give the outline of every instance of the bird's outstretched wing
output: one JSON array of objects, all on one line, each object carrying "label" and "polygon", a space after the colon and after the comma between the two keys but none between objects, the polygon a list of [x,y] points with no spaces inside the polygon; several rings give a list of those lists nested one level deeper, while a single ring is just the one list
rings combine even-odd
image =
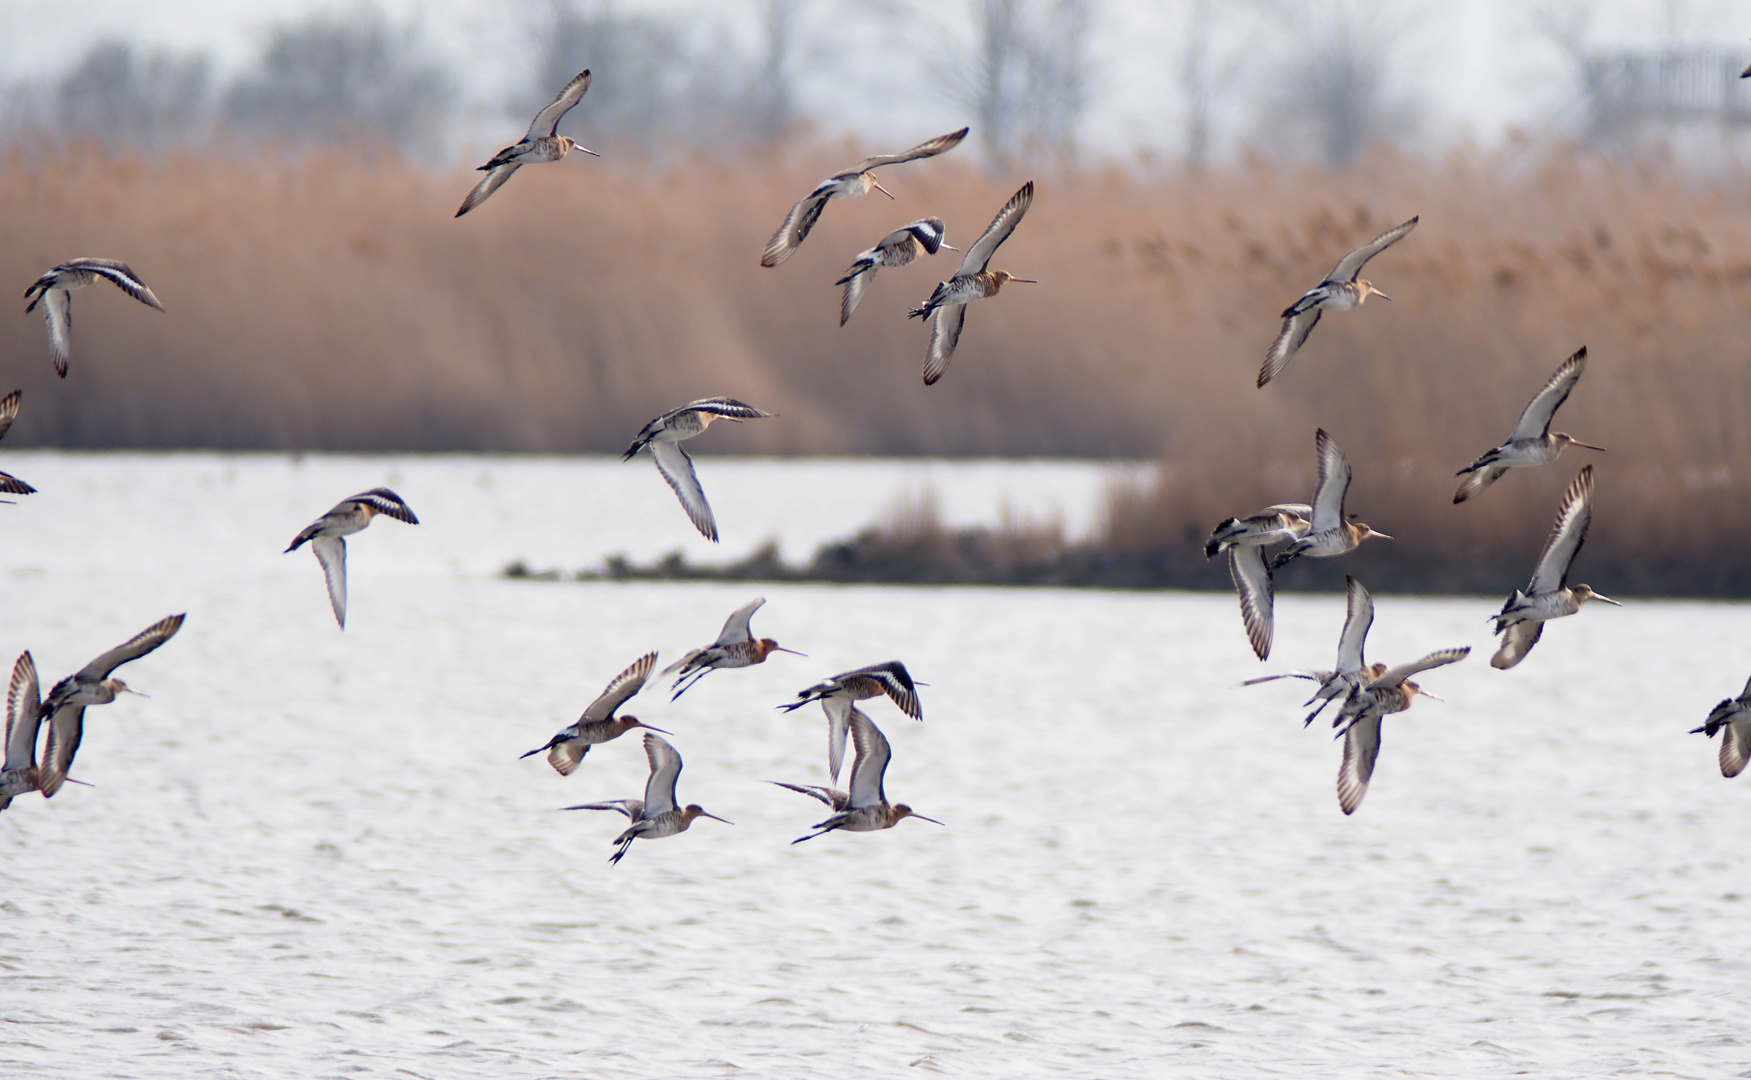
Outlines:
[{"label": "bird's outstretched wing", "polygon": [[564,810],[607,810],[621,813],[630,819],[635,821],[643,814],[643,800],[631,799],[609,800],[560,808]]},{"label": "bird's outstretched wing", "polygon": [[1528,404],[1519,419],[1509,441],[1540,438],[1548,433],[1555,412],[1566,400],[1584,372],[1587,361],[1587,349],[1583,346],[1562,364]]},{"label": "bird's outstretched wing", "polygon": [[598,722],[609,718],[628,700],[637,694],[644,686],[650,675],[658,656],[658,652],[652,651],[642,656],[613,678],[598,697],[584,710],[577,723],[581,724]]},{"label": "bird's outstretched wing", "polygon": [[1357,672],[1365,665],[1364,653],[1365,641],[1374,617],[1374,606],[1370,592],[1352,576],[1347,576],[1347,615],[1341,634],[1337,657],[1338,673]]},{"label": "bird's outstretched wing", "polygon": [[1571,564],[1582,546],[1590,523],[1590,501],[1593,490],[1593,472],[1591,464],[1582,469],[1568,488],[1552,531],[1541,554],[1528,591],[1532,595],[1554,592],[1564,589]]},{"label": "bird's outstretched wing", "polygon": [[84,270],[110,281],[128,295],[146,305],[162,312],[165,308],[145,283],[126,263],[117,260],[98,258],[78,258],[69,261],[56,269]]},{"label": "bird's outstretched wing", "polygon": [[1513,667],[1523,660],[1540,639],[1545,623],[1541,620],[1528,620],[1511,625],[1505,629],[1502,643],[1491,659],[1491,666],[1499,670],[1505,670]]},{"label": "bird's outstretched wing", "polygon": [[411,509],[397,493],[385,487],[379,487],[350,497],[335,508],[337,510],[348,504],[369,505],[375,512],[409,524],[419,524],[418,520]]},{"label": "bird's outstretched wing", "polygon": [[1325,278],[1325,283],[1338,284],[1351,282],[1356,278],[1365,263],[1408,234],[1417,225],[1420,215],[1381,234],[1366,244],[1345,255]]},{"label": "bird's outstretched wing", "polygon": [[693,524],[703,536],[714,542],[719,540],[714,517],[696,475],[691,458],[678,442],[660,441],[649,444],[656,467],[675,493]]},{"label": "bird's outstretched wing", "polygon": [[1457,662],[1470,654],[1471,647],[1459,647],[1435,651],[1415,661],[1391,668],[1367,685],[1369,689],[1395,688],[1402,685],[1404,681],[1423,671]]},{"label": "bird's outstretched wing", "polygon": [[849,794],[829,787],[813,785],[802,785],[773,781],[767,781],[773,785],[806,795],[819,801],[836,811],[842,811],[849,806]]},{"label": "bird's outstretched wing", "polygon": [[964,326],[966,311],[966,304],[944,304],[936,310],[932,324],[932,331],[922,375],[924,385],[934,385],[944,374],[952,359]]},{"label": "bird's outstretched wing", "polygon": [[153,651],[176,634],[183,624],[187,613],[167,617],[155,623],[119,646],[104,653],[87,664],[77,675],[82,680],[105,680],[120,665],[139,658]]},{"label": "bird's outstretched wing", "polygon": [[1263,547],[1256,545],[1237,545],[1228,548],[1229,568],[1238,593],[1241,613],[1249,640],[1259,660],[1268,659],[1272,645],[1274,592],[1272,576],[1265,560]]},{"label": "bird's outstretched wing", "polygon": [[311,547],[324,572],[332,610],[340,626],[344,631],[347,606],[347,575],[345,538],[337,536],[317,536],[311,542]]},{"label": "bird's outstretched wing", "polygon": [[737,609],[726,619],[715,644],[721,646],[747,642],[752,640],[750,626],[752,615],[766,602],[764,597],[758,597]]},{"label": "bird's outstretched wing", "polygon": [[819,186],[797,202],[763,250],[760,262],[762,267],[774,267],[789,259],[818,221],[830,196],[831,187],[829,182]]},{"label": "bird's outstretched wing", "polygon": [[708,413],[718,417],[737,421],[760,418],[768,418],[773,415],[732,398],[724,397],[714,397],[696,400],[668,415],[672,417],[688,411]]},{"label": "bird's outstretched wing", "polygon": [[44,310],[49,332],[53,361],[58,375],[63,379],[67,375],[71,352],[70,338],[71,330],[70,293],[63,289],[49,289],[43,296]]},{"label": "bird's outstretched wing", "polygon": [[967,250],[955,276],[983,272],[996,251],[1008,238],[1018,225],[1030,206],[1034,193],[1034,183],[1030,180],[1023,185],[1000,210],[982,235]]},{"label": "bird's outstretched wing", "polygon": [[520,162],[513,161],[493,166],[468,194],[453,217],[459,218],[478,207],[507,182],[521,166]]},{"label": "bird's outstretched wing", "polygon": [[542,137],[553,137],[556,133],[558,124],[565,114],[575,107],[590,87],[591,71],[586,69],[569,81],[552,103],[543,108],[534,118],[525,137],[529,141]]},{"label": "bird's outstretched wing", "polygon": [[1369,715],[1348,726],[1344,734],[1343,756],[1337,781],[1337,793],[1340,807],[1345,815],[1353,814],[1365,796],[1380,749],[1382,717]]},{"label": "bird's outstretched wing", "polygon": [[22,390],[15,390],[0,400],[0,439],[4,436],[19,414],[22,394]]},{"label": "bird's outstretched wing", "polygon": [[1297,313],[1286,315],[1282,329],[1270,348],[1258,376],[1257,385],[1262,388],[1283,371],[1296,353],[1304,344],[1320,318],[1322,309],[1318,307],[1311,307]]},{"label": "bird's outstretched wing", "polygon": [[865,159],[848,172],[861,173],[876,168],[935,156],[954,148],[963,140],[970,131],[968,126],[959,130],[932,138],[898,154],[873,156]]},{"label": "bird's outstretched wing", "polygon": [[1337,528],[1344,524],[1344,502],[1352,477],[1351,465],[1332,436],[1322,428],[1316,431],[1316,454],[1318,461],[1319,483],[1314,497],[1310,532],[1322,532]]},{"label": "bird's outstretched wing", "polygon": [[39,775],[41,791],[45,799],[52,797],[63,784],[82,739],[82,724],[85,705],[59,707],[49,719],[49,733],[44,745]]},{"label": "bird's outstretched wing", "polygon": [[885,737],[865,714],[854,707],[850,711],[850,729],[855,752],[848,788],[850,797],[849,809],[858,809],[885,804],[884,777],[891,754],[890,746]]},{"label": "bird's outstretched wing", "polygon": [[38,677],[32,656],[27,650],[17,660],[11,676],[6,704],[4,771],[27,770],[36,763],[36,749],[42,717]]},{"label": "bird's outstretched wing", "polygon": [[682,768],[682,760],[672,745],[659,736],[646,732],[644,744],[650,769],[644,801],[645,816],[654,816],[678,809],[675,792],[677,780]]}]

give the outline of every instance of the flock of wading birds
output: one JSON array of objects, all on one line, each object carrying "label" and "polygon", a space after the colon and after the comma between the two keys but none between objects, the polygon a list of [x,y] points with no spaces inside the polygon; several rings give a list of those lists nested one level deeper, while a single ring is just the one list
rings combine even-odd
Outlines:
[{"label": "flock of wading birds", "polygon": [[[1347,553],[1378,533],[1343,509],[1353,470],[1335,440],[1322,428],[1316,434],[1319,481],[1311,504],[1283,503],[1218,524],[1204,548],[1208,558],[1226,552],[1248,638],[1261,661],[1270,655],[1275,571],[1298,557],[1330,558]],[[112,672],[158,648],[181,628],[185,615],[165,618],[56,684],[44,700],[31,653],[18,657],[8,690],[0,811],[31,790],[51,798],[64,783],[81,740],[84,709],[132,692]],[[915,683],[902,662],[891,661],[843,673],[801,691],[786,711],[819,701],[828,719],[828,773],[837,783],[848,735],[856,751],[846,791],[821,785],[778,784],[821,801],[833,812],[793,844],[833,831],[877,831],[920,814],[884,795],[890,744],[856,702],[887,696],[910,718],[923,719]],[[1383,718],[1428,695],[1411,676],[1464,659],[1470,647],[1444,649],[1391,668],[1363,658],[1374,601],[1353,576],[1334,670],[1307,670],[1249,680],[1248,684],[1302,677],[1318,684],[1304,726],[1335,702],[1344,745],[1337,785],[1339,805],[1347,816],[1362,802],[1378,756]],[[562,776],[574,772],[592,747],[641,727],[650,771],[643,797],[566,807],[621,812],[631,823],[612,840],[616,864],[636,840],[674,836],[700,817],[725,820],[675,798],[682,759],[660,730],[617,711],[646,686],[659,654],[650,651],[615,677],[581,717],[524,758],[541,753]],[[1589,464],[1570,484],[1528,586],[1513,592],[1493,621],[1503,641],[1491,665],[1504,670],[1524,660],[1551,619],[1574,614],[1588,601],[1616,602],[1566,578],[1590,525],[1593,472]],[[1031,181],[1017,191],[965,253],[957,272],[909,315],[934,320],[923,373],[927,386],[941,379],[960,339],[967,303],[995,296],[1007,282],[1034,282],[988,266],[996,250],[1016,228],[1033,200]],[[1527,405],[1508,439],[1463,469],[1454,504],[1475,497],[1514,467],[1549,464],[1570,445],[1599,450],[1549,426],[1586,369],[1584,347],[1564,362]],[[623,455],[628,460],[646,448],[697,530],[715,542],[716,523],[683,443],[719,419],[737,422],[771,415],[729,397],[694,400],[647,423]],[[1257,379],[1261,388],[1283,371],[1326,311],[1344,312],[1384,293],[1359,275],[1365,264],[1414,230],[1415,217],[1344,256],[1322,282],[1289,306]],[[829,201],[882,191],[875,169],[943,154],[966,138],[964,127],[898,154],[872,157],[826,179],[795,204],[760,256],[763,267],[779,266],[805,240]],[[345,537],[361,531],[379,514],[417,525],[417,516],[395,491],[379,487],[344,500],[296,535],[286,552],[309,543],[324,572],[334,616],[344,631],[347,602]],[[43,304],[56,371],[65,379],[71,352],[70,293],[102,278],[160,312],[165,309],[139,276],[122,261],[79,257],[51,269],[26,290],[27,314]],[[551,163],[588,150],[556,132],[561,119],[583,98],[592,77],[586,69],[536,116],[524,138],[493,156],[455,216],[479,207],[524,164]],[[856,256],[842,279],[841,326],[849,320],[878,269],[900,267],[950,247],[942,220],[931,216],[904,225]],[[763,597],[731,613],[714,644],[691,651],[663,671],[676,699],[713,670],[757,665],[782,646],[753,636],[749,624]],[[1722,735],[1719,764],[1724,776],[1737,776],[1751,756],[1751,688],[1719,704],[1697,732]],[[0,437],[18,414],[21,394],[0,399]],[[23,495],[36,489],[0,471],[0,492]],[[49,729],[38,764],[37,739],[46,720]],[[1266,548],[1287,544],[1267,561]]]}]

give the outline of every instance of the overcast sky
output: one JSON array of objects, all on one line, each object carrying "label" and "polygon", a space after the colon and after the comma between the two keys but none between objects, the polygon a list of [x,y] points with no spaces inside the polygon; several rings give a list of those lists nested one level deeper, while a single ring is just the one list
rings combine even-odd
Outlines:
[{"label": "overcast sky", "polygon": [[[1514,125],[1540,129],[1559,121],[1575,96],[1559,54],[1533,31],[1530,0],[1381,0],[1373,6],[1407,26],[1398,49],[1403,86],[1423,108],[1422,137],[1434,146],[1467,137],[1488,145]],[[47,75],[66,67],[97,38],[120,36],[183,50],[207,50],[225,73],[247,65],[264,26],[278,20],[351,4],[299,0],[0,0],[0,83]],[[1174,71],[1191,0],[1097,0],[1093,45],[1097,71],[1083,144],[1098,153],[1128,154],[1146,148],[1172,153],[1179,141],[1181,112]],[[897,31],[845,13],[871,7],[871,0],[808,0],[819,52],[829,72],[852,72],[855,79],[816,75],[804,84],[810,112],[829,130],[910,139],[920,130],[963,122],[962,112],[927,78],[898,86],[881,59],[910,44]],[[528,28],[501,12],[528,9],[512,0],[378,0],[393,17],[416,19],[433,51],[451,64],[475,113],[497,111],[521,74],[528,47]],[[1751,63],[1751,0],[1595,0],[1591,39],[1600,46],[1651,46],[1669,42],[1740,48]],[[756,0],[620,0],[619,10],[688,11],[713,31],[751,39]],[[950,30],[963,24],[967,0],[927,0],[916,5],[939,13]],[[1287,44],[1279,32],[1276,45],[1258,45],[1258,67]],[[1247,55],[1238,81],[1245,81],[1256,58]]]}]

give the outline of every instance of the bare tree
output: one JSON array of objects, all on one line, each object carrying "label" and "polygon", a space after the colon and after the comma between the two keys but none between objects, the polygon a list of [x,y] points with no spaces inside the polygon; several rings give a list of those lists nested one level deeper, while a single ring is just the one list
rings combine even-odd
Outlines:
[{"label": "bare tree", "polygon": [[1087,103],[1091,78],[1088,43],[1092,20],[1091,0],[970,0],[973,29],[973,46],[951,64],[950,92],[973,113],[975,130],[992,162],[1005,167],[1033,149],[1061,152],[1071,149]]},{"label": "bare tree", "polygon": [[1185,33],[1179,59],[1179,86],[1184,104],[1185,160],[1196,169],[1205,166],[1210,159],[1214,138],[1214,117],[1218,100],[1232,89],[1248,50],[1254,43],[1257,4],[1246,0],[1189,0]]},{"label": "bare tree", "polygon": [[1279,118],[1290,132],[1309,138],[1326,166],[1339,169],[1356,159],[1372,140],[1398,135],[1408,127],[1413,108],[1395,92],[1393,55],[1410,25],[1402,11],[1388,16],[1379,9],[1341,0],[1309,0],[1291,11],[1286,24],[1295,30],[1280,89]]},{"label": "bare tree", "polygon": [[49,95],[49,126],[67,136],[90,135],[147,152],[159,152],[173,145],[197,142],[206,136],[212,122],[213,90],[210,59],[200,54],[181,55],[161,49],[147,51],[123,40],[107,39],[92,45],[75,65],[55,81]]},{"label": "bare tree", "polygon": [[440,135],[446,112],[455,95],[454,84],[441,66],[424,55],[412,26],[392,27],[378,8],[361,6],[347,13],[320,13],[270,27],[255,69],[237,80],[225,93],[223,111],[227,124],[236,132],[298,143],[345,141],[392,134],[402,146],[425,144]]}]

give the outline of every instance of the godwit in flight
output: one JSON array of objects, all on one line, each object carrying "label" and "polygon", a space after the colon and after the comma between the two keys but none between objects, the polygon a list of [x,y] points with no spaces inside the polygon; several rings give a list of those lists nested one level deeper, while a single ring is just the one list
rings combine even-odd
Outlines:
[{"label": "godwit in flight", "polygon": [[161,312],[166,309],[132,269],[120,261],[82,256],[58,265],[43,275],[26,290],[27,314],[35,310],[40,301],[44,306],[55,367],[59,376],[65,379],[68,369],[71,327],[70,292],[87,286],[100,279],[108,280],[130,296]]},{"label": "godwit in flight", "polygon": [[958,131],[933,138],[899,154],[866,158],[853,168],[828,177],[797,203],[764,249],[760,262],[763,267],[775,267],[789,258],[815,225],[829,200],[864,196],[873,188],[893,198],[874,178],[874,169],[935,156],[952,149],[964,139],[969,129],[964,127]]},{"label": "godwit in flight", "polygon": [[1357,277],[1365,263],[1410,232],[1418,223],[1419,217],[1414,217],[1344,256],[1320,284],[1307,292],[1283,312],[1284,326],[1268,352],[1256,384],[1262,388],[1282,371],[1305,342],[1324,310],[1343,311],[1362,305],[1371,294],[1387,300],[1392,299],[1367,281]]},{"label": "godwit in flight", "polygon": [[[1692,731],[1712,738],[1718,731],[1722,733],[1719,755],[1719,764],[1723,777],[1733,778],[1743,771],[1751,754],[1751,680],[1736,699],[1723,700],[1710,713],[1704,725]],[[8,769],[12,768],[11,747],[8,743]]]},{"label": "godwit in flight", "polygon": [[0,769],[0,811],[5,810],[16,796],[39,790],[41,776],[36,761],[37,739],[43,717],[39,695],[37,674],[31,654],[27,650],[18,658],[11,676],[6,705],[4,765]]},{"label": "godwit in flight", "polygon": [[820,702],[829,721],[829,775],[836,781],[842,762],[850,717],[856,701],[867,700],[886,695],[908,716],[921,721],[922,713],[914,682],[903,663],[895,660],[842,673],[799,692],[797,701],[778,707],[786,711],[792,711],[815,700]]},{"label": "godwit in flight", "polygon": [[1319,481],[1312,505],[1312,518],[1309,531],[1274,558],[1269,567],[1274,571],[1300,556],[1324,558],[1342,555],[1356,548],[1364,540],[1371,537],[1393,539],[1363,524],[1346,519],[1344,504],[1353,473],[1350,464],[1332,437],[1322,428],[1316,432],[1316,452],[1318,459]]},{"label": "godwit in flight", "polygon": [[1539,465],[1554,461],[1569,444],[1596,451],[1604,448],[1581,442],[1568,434],[1549,430],[1555,411],[1564,403],[1585,370],[1588,351],[1583,346],[1562,364],[1526,407],[1512,433],[1504,443],[1486,453],[1454,475],[1467,476],[1453,496],[1453,503],[1460,503],[1480,493],[1513,467]]},{"label": "godwit in flight", "polygon": [[913,262],[921,251],[933,256],[941,250],[959,251],[944,242],[944,224],[938,217],[916,221],[893,231],[874,246],[858,254],[844,276],[835,283],[843,287],[840,325],[844,326],[856,308],[878,269],[903,267]]},{"label": "godwit in flight", "polygon": [[[58,682],[41,705],[38,713],[50,723],[39,772],[40,788],[45,798],[52,797],[66,779],[68,770],[81,743],[84,711],[88,706],[112,703],[119,693],[138,693],[110,675],[116,668],[151,652],[175,635],[183,623],[186,615],[178,614],[159,621],[121,645],[99,656],[76,673]],[[21,709],[27,707],[23,695],[27,689],[32,698],[37,690],[33,663],[20,692]],[[19,672],[15,667],[13,686],[19,687]]]},{"label": "godwit in flight", "polygon": [[520,756],[526,758],[547,750],[549,764],[563,776],[572,774],[593,746],[617,738],[633,728],[669,733],[642,722],[632,716],[616,717],[614,712],[642,689],[651,673],[658,655],[655,651],[644,655],[615,677],[574,723],[561,730],[545,744]]},{"label": "godwit in flight", "polygon": [[1343,757],[1337,780],[1337,794],[1344,815],[1353,814],[1366,793],[1380,748],[1382,719],[1385,715],[1405,711],[1419,694],[1432,697],[1409,677],[1423,671],[1457,662],[1469,654],[1469,646],[1438,651],[1412,663],[1391,668],[1350,695],[1334,724],[1349,721],[1342,734],[1344,740]]},{"label": "godwit in flight", "polygon": [[647,733],[643,738],[650,771],[643,799],[613,800],[568,807],[563,809],[612,810],[626,815],[632,823],[611,842],[618,848],[608,861],[616,865],[626,854],[634,840],[665,838],[685,831],[696,818],[707,817],[728,824],[734,824],[706,811],[696,803],[680,808],[677,803],[676,784],[684,763],[672,745],[656,735]]},{"label": "godwit in flight", "polygon": [[586,69],[566,84],[555,100],[536,115],[523,139],[501,150],[477,170],[487,174],[469,193],[454,216],[459,218],[481,204],[512,177],[522,165],[556,162],[565,159],[573,150],[594,156],[600,156],[570,138],[557,135],[557,127],[561,120],[582,98],[590,85],[591,73]]},{"label": "godwit in flight", "polygon": [[1285,678],[1305,678],[1320,684],[1315,693],[1304,705],[1320,704],[1304,719],[1304,728],[1332,701],[1346,702],[1357,689],[1387,672],[1383,664],[1368,665],[1364,658],[1365,641],[1374,616],[1374,605],[1369,591],[1353,577],[1347,577],[1347,612],[1340,638],[1334,671],[1312,669],[1245,680],[1248,686]]},{"label": "godwit in flight", "polygon": [[[4,436],[17,416],[20,408],[22,394],[20,390],[15,390],[0,400],[0,439]],[[36,489],[27,483],[7,473],[0,471],[0,493],[15,494],[28,494],[35,493]]]},{"label": "godwit in flight", "polygon": [[923,304],[909,313],[909,317],[922,319],[934,315],[931,338],[923,371],[923,382],[931,386],[943,376],[956,348],[964,325],[966,304],[996,295],[1007,282],[1039,283],[1032,279],[1021,279],[1004,270],[989,271],[988,266],[997,249],[1013,232],[1031,204],[1034,188],[1031,179],[1001,209],[983,234],[968,249],[954,276],[947,281],[941,282]]},{"label": "godwit in flight", "polygon": [[1616,601],[1599,594],[1586,584],[1566,586],[1571,564],[1581,548],[1590,522],[1590,505],[1593,489],[1593,473],[1590,465],[1583,468],[1568,489],[1552,531],[1544,547],[1528,588],[1514,591],[1495,620],[1494,634],[1505,634],[1502,645],[1490,661],[1496,669],[1508,669],[1519,663],[1539,640],[1546,620],[1572,615],[1591,599],[1621,607]]},{"label": "godwit in flight", "polygon": [[916,813],[906,804],[890,804],[885,796],[884,775],[891,756],[889,742],[861,710],[851,708],[849,720],[855,755],[850,775],[847,806],[813,827],[817,831],[793,841],[799,843],[835,830],[858,831],[873,831],[893,828],[902,818],[913,817],[941,825],[940,821]]},{"label": "godwit in flight", "polygon": [[689,651],[683,658],[663,670],[662,677],[679,672],[672,688],[674,692],[671,700],[675,700],[713,669],[745,667],[762,663],[771,652],[782,651],[796,655],[806,655],[781,647],[773,638],[753,639],[750,628],[751,617],[765,602],[764,597],[755,599],[732,613],[725,622],[715,643],[710,646]]},{"label": "godwit in flight", "polygon": [[1264,547],[1282,542],[1292,542],[1306,535],[1309,529],[1312,510],[1307,504],[1275,504],[1247,518],[1231,518],[1217,525],[1205,546],[1206,558],[1227,551],[1230,573],[1239,597],[1243,622],[1256,655],[1262,660],[1269,657],[1273,634],[1274,585],[1264,555]]},{"label": "godwit in flight", "polygon": [[291,553],[308,541],[324,571],[332,608],[338,624],[344,631],[347,605],[346,536],[360,532],[379,514],[410,524],[419,524],[418,519],[399,495],[387,488],[379,487],[345,499],[299,533],[285,551]]},{"label": "godwit in flight", "polygon": [[647,423],[623,455],[623,460],[629,460],[647,446],[659,471],[677,496],[688,516],[702,535],[716,543],[719,539],[714,517],[695,473],[692,461],[680,442],[697,436],[719,418],[737,422],[773,416],[727,396],[695,400]]}]

